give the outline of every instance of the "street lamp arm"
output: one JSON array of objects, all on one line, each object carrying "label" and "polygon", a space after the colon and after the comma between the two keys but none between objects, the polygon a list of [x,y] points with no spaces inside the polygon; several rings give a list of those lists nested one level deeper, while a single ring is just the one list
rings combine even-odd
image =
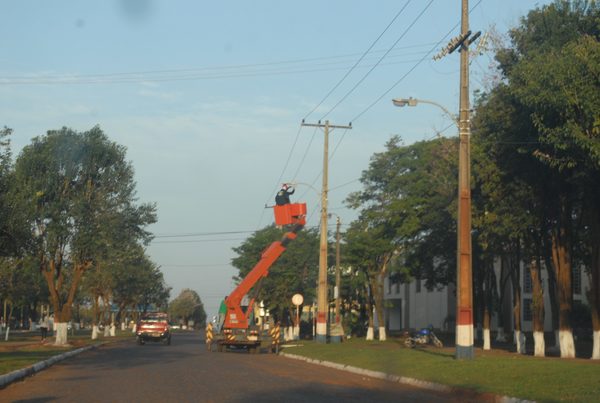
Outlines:
[{"label": "street lamp arm", "polygon": [[459,121],[456,116],[452,114],[449,110],[440,104],[434,101],[412,98],[411,96],[410,98],[392,99],[394,105],[399,107],[408,106],[415,106],[419,103],[431,104],[439,108],[455,123],[458,128],[459,126]]}]

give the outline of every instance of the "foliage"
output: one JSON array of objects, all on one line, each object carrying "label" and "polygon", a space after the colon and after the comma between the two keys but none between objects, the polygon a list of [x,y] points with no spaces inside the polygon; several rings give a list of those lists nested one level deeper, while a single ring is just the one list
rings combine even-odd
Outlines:
[{"label": "foliage", "polygon": [[170,302],[168,310],[171,320],[184,323],[186,326],[189,320],[193,320],[196,328],[204,327],[206,320],[206,313],[204,309],[204,306],[198,294],[194,291],[190,289],[183,289],[177,298]]},{"label": "foliage", "polygon": [[133,244],[144,244],[152,238],[144,227],[156,221],[155,206],[150,204],[136,205],[135,184],[131,164],[125,160],[125,148],[109,140],[98,126],[86,132],[79,133],[67,128],[48,132],[46,136],[34,138],[31,144],[25,147],[16,160],[14,179],[16,197],[21,201],[34,247],[30,253],[39,258],[39,267],[47,282],[57,322],[64,322],[70,320],[71,308],[80,281],[86,270],[94,268],[99,274],[103,264],[116,258],[116,247],[130,248]]},{"label": "foliage", "polygon": [[[364,171],[361,179],[364,189],[349,196],[348,202],[351,207],[361,208],[360,224],[353,226],[359,231],[375,231],[370,237],[378,243],[388,243],[380,246],[381,250],[394,251],[400,255],[393,266],[395,271],[402,271],[413,276],[426,279],[429,287],[453,281],[455,270],[455,226],[457,165],[456,160],[456,141],[452,139],[439,139],[416,143],[409,146],[401,146],[399,137],[393,137],[386,145],[386,151],[373,156],[368,170]],[[354,248],[347,239],[348,248]],[[374,251],[362,251],[372,255]]]}]

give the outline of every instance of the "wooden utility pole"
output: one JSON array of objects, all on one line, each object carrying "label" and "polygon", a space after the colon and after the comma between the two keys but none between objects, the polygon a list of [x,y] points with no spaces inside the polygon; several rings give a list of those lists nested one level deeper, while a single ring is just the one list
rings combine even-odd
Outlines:
[{"label": "wooden utility pole", "polygon": [[459,103],[460,107],[458,123],[459,133],[459,160],[458,195],[457,239],[456,326],[456,349],[455,358],[460,359],[470,359],[474,358],[472,278],[472,254],[471,221],[470,166],[470,123],[469,84],[469,52],[468,47],[481,35],[480,31],[471,36],[468,17],[469,15],[468,0],[462,0],[461,21],[461,33],[448,44],[438,55],[434,56],[435,61],[460,48],[460,96]]},{"label": "wooden utility pole", "polygon": [[464,39],[461,44],[460,55],[460,100],[459,123],[459,145],[458,214],[457,259],[457,292],[456,333],[456,350],[455,354],[457,359],[474,359],[472,280],[472,255],[471,222],[470,164],[470,122],[469,111],[470,107],[469,100],[469,54],[468,49],[469,41],[468,0],[462,0],[461,35]]},{"label": "wooden utility pole", "polygon": [[324,128],[324,145],[323,168],[322,182],[321,203],[321,225],[320,244],[319,267],[318,279],[317,304],[316,342],[320,343],[327,343],[327,318],[328,312],[327,277],[327,239],[328,237],[327,228],[328,172],[328,151],[329,133],[330,129],[342,128],[343,129],[351,129],[351,125],[345,126],[330,125],[328,119],[323,125],[320,121],[316,124],[309,124],[302,121],[302,126],[317,127]]}]

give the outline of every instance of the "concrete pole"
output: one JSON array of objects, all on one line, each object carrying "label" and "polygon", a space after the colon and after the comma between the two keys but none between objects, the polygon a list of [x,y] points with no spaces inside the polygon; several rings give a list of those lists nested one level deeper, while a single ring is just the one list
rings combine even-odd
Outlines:
[{"label": "concrete pole", "polygon": [[335,297],[335,326],[336,332],[330,336],[331,342],[334,343],[338,343],[342,341],[343,335],[343,327],[342,327],[340,310],[341,306],[341,301],[340,286],[341,280],[340,257],[340,231],[341,221],[338,215],[336,225],[336,266],[335,279],[336,283],[335,290],[336,290]]},{"label": "concrete pole", "polygon": [[[456,324],[456,349],[455,358],[460,359],[474,359],[473,322],[472,278],[471,217],[470,168],[470,157],[469,78],[468,41],[464,41],[460,51],[460,100],[459,123],[459,167],[458,190],[458,223],[457,246],[457,301]],[[466,35],[469,30],[468,11],[468,0],[462,0],[461,35]]]},{"label": "concrete pole", "polygon": [[310,124],[303,121],[301,126],[307,126],[324,128],[324,140],[323,171],[321,201],[321,222],[319,268],[318,278],[317,301],[316,334],[315,340],[319,343],[327,343],[327,318],[328,314],[327,271],[327,242],[328,238],[327,227],[327,222],[328,212],[327,208],[328,194],[328,153],[329,131],[336,128],[348,129],[352,128],[351,123],[347,126],[330,125],[328,120],[323,125],[320,121],[316,124]]}]

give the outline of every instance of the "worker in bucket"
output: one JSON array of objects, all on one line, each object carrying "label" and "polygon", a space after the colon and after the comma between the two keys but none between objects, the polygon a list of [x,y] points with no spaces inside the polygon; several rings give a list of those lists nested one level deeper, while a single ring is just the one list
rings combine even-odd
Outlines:
[{"label": "worker in bucket", "polygon": [[282,188],[277,192],[275,200],[276,204],[280,206],[288,204],[290,204],[290,195],[292,195],[295,191],[295,189],[291,186],[287,184],[283,184]]}]

